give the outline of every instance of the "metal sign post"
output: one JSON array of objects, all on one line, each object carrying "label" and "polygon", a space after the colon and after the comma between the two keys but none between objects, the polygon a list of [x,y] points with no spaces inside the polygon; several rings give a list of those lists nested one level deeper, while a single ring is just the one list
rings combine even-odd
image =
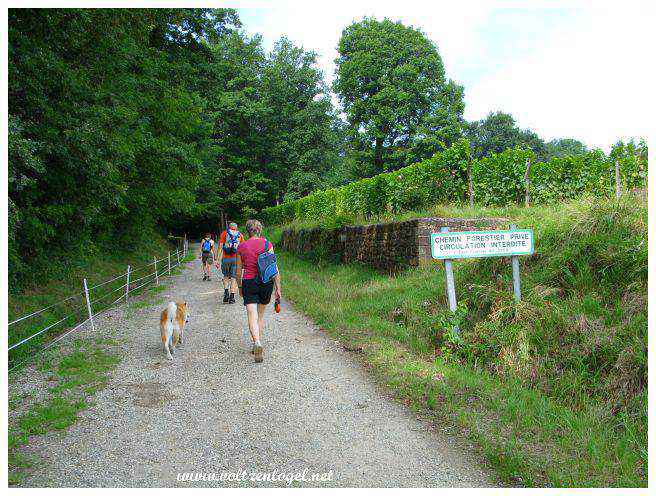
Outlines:
[{"label": "metal sign post", "polygon": [[[519,259],[517,255],[513,255],[511,258],[512,265],[513,281],[513,286],[514,296],[517,303],[521,300],[521,289],[520,278],[519,263]],[[511,224],[510,227],[512,230],[516,230],[517,228],[516,224]]]},{"label": "metal sign post", "polygon": [[[451,259],[444,259],[445,270],[446,280],[446,288],[449,306],[451,312],[455,313],[457,309],[457,302],[455,289],[455,285],[452,267],[452,263]],[[440,229],[441,233],[446,233],[450,230],[445,226]],[[456,325],[454,328],[454,332],[457,336],[459,333],[459,329]]]}]

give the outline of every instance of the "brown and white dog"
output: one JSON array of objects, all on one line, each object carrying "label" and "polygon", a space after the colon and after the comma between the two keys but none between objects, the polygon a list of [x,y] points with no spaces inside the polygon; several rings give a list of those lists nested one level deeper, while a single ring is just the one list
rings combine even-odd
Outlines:
[{"label": "brown and white dog", "polygon": [[186,302],[170,302],[161,314],[160,321],[161,340],[168,359],[173,359],[173,355],[175,351],[175,347],[179,344],[183,344],[184,328],[189,321],[189,315],[188,307]]}]

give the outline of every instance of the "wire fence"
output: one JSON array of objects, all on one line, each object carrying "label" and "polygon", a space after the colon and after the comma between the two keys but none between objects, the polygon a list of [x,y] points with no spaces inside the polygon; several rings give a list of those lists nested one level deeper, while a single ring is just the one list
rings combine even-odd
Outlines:
[{"label": "wire fence", "polygon": [[175,252],[168,252],[165,257],[158,259],[154,257],[152,262],[136,267],[127,266],[126,271],[98,284],[89,287],[86,277],[82,281],[83,291],[76,293],[40,309],[19,317],[8,323],[8,339],[9,371],[14,370],[50,348],[55,344],[87,324],[95,331],[94,319],[109,310],[129,302],[130,296],[152,283],[159,285],[160,278],[172,275],[172,271],[182,263],[188,254],[188,241],[185,237]]}]

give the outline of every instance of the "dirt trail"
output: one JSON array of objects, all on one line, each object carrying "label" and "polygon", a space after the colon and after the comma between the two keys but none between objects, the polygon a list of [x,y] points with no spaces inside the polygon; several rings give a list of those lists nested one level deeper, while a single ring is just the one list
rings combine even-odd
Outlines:
[{"label": "dirt trail", "polygon": [[32,439],[26,450],[41,457],[42,462],[24,482],[23,486],[107,486],[111,487],[232,486],[286,486],[288,482],[212,481],[182,482],[175,478],[182,472],[248,472],[283,474],[296,473],[333,473],[331,482],[293,482],[302,486],[492,486],[494,480],[458,445],[385,395],[356,360],[285,302],[282,314],[270,313],[264,340],[265,361],[255,365],[249,351],[244,310],[242,304],[222,305],[220,284],[215,275],[210,283],[201,281],[200,260],[189,263],[162,294],[165,300],[186,298],[192,310],[185,345],[179,349],[173,361],[166,360],[159,340],[158,315],[165,304],[159,303],[123,315],[122,309],[97,322],[96,331],[121,336],[123,359],[112,374],[108,387],[95,395],[93,407],[81,413],[79,421],[65,432],[49,434]]}]

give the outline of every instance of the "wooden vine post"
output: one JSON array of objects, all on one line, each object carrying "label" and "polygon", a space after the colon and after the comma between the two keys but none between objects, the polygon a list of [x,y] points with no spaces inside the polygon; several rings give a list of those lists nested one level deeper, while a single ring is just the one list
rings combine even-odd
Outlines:
[{"label": "wooden vine post", "polygon": [[525,207],[530,207],[530,176],[531,160],[527,158],[524,178],[525,186]]},{"label": "wooden vine post", "polygon": [[638,165],[638,169],[643,177],[643,196],[646,201],[647,199],[647,175],[645,170],[643,167],[640,154],[636,152],[635,159]]},{"label": "wooden vine post", "polygon": [[619,199],[621,195],[621,189],[620,168],[619,161],[617,158],[615,161],[615,187],[616,199]]},{"label": "wooden vine post", "polygon": [[470,206],[473,210],[474,204],[474,193],[473,184],[472,169],[472,165],[471,160],[468,160],[467,167],[468,182],[469,196],[469,200]]}]

